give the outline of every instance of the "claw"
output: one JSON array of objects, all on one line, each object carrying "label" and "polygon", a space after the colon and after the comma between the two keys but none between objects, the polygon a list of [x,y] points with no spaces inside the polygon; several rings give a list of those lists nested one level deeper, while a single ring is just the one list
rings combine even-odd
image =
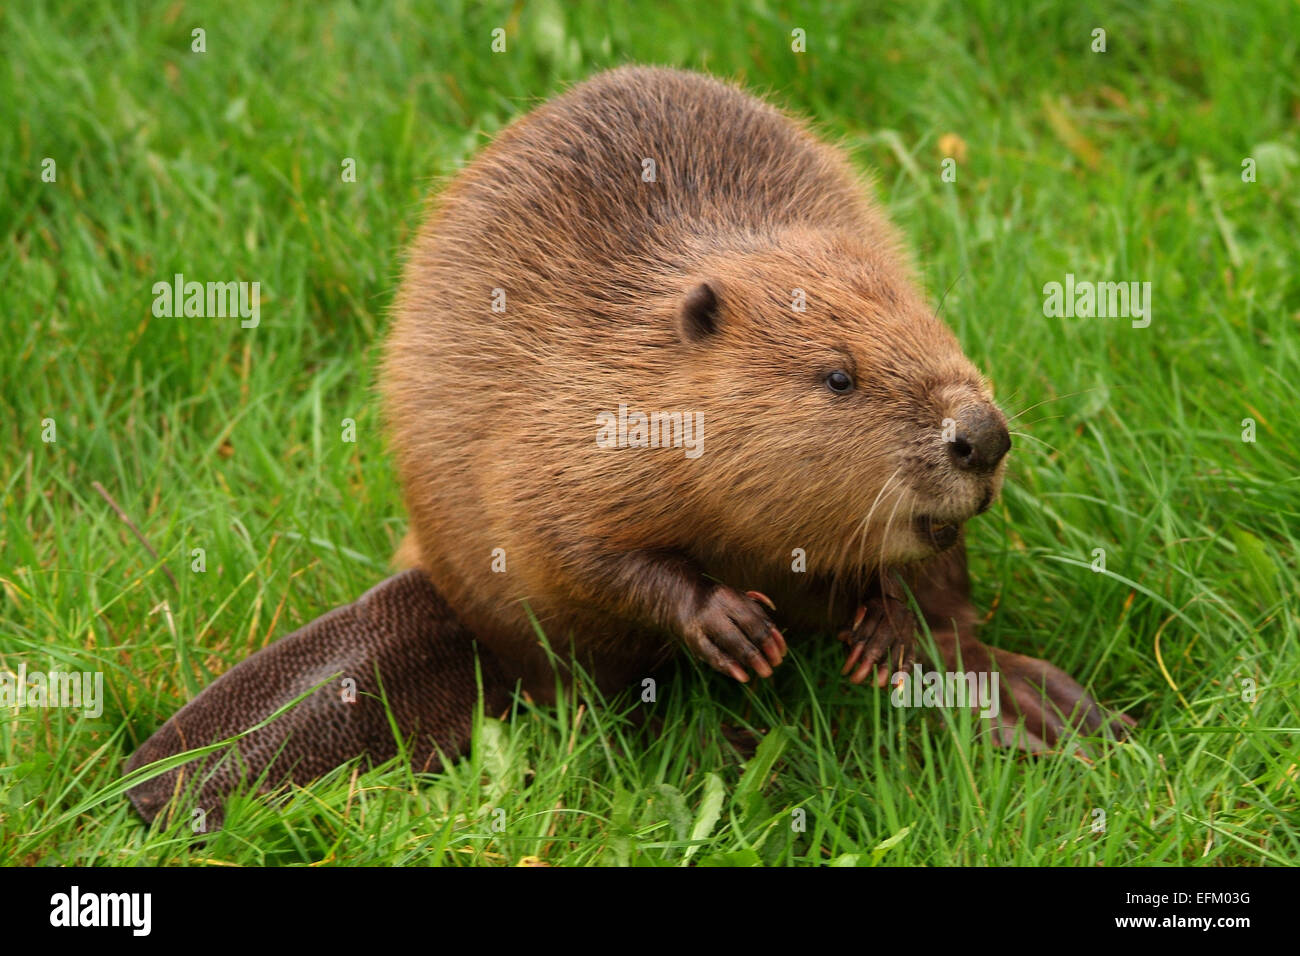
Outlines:
[{"label": "claw", "polygon": [[776,607],[772,600],[764,594],[755,590],[746,591],[746,595],[762,604],[775,613]]},{"label": "claw", "polygon": [[710,591],[703,602],[680,622],[682,637],[696,656],[715,669],[743,683],[749,681],[751,673],[761,678],[770,677],[786,651],[784,638],[773,626],[759,598],[768,599],[758,591],[758,597],[748,597],[727,587],[719,585]]},{"label": "claw", "polygon": [[913,652],[911,628],[913,623],[909,615],[905,620],[890,612],[883,603],[873,609],[870,605],[858,606],[852,629],[839,636],[850,645],[850,652],[841,673],[847,675],[852,684],[861,684],[870,678],[874,686],[883,687],[888,685],[890,672],[907,669]]},{"label": "claw", "polygon": [[872,650],[869,648],[850,679],[851,684],[861,684],[876,667],[879,662],[881,655],[881,650],[879,648]]}]

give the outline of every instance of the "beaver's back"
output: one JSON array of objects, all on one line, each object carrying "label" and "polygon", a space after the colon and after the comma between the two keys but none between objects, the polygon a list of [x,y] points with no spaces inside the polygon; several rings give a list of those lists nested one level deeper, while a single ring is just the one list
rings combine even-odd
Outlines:
[{"label": "beaver's back", "polygon": [[[862,198],[840,157],[779,111],[735,88],[702,75],[669,69],[629,67],[601,74],[541,107],[503,132],[442,198],[442,212],[433,230],[455,268],[463,268],[474,254],[494,256],[486,265],[524,269],[511,278],[573,281],[555,271],[555,256],[593,268],[608,267],[623,283],[637,256],[667,257],[666,266],[674,266],[681,238],[747,229],[762,232],[781,225],[850,226],[862,213]],[[653,162],[654,182],[646,182],[647,160]]]}]

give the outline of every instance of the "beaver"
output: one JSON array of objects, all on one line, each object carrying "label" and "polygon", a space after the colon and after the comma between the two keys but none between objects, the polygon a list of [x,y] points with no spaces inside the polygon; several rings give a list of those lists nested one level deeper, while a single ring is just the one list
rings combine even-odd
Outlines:
[{"label": "beaver", "polygon": [[[1043,661],[986,647],[975,638],[962,528],[999,495],[1011,437],[988,384],[926,301],[896,234],[841,151],[771,104],[707,75],[664,68],[624,67],[592,77],[510,125],[439,195],[407,259],[382,366],[382,392],[411,527],[400,553],[413,568],[241,664],[188,705],[133,756],[130,768],[252,728],[325,677],[352,676],[373,693],[342,703],[333,685],[309,697],[305,718],[273,721],[240,741],[240,772],[193,764],[207,806],[244,780],[306,779],[355,755],[383,759],[398,751],[379,696],[388,700],[402,732],[432,743],[412,753],[423,769],[464,748],[475,705],[499,706],[518,687],[545,704],[578,664],[608,691],[650,676],[682,648],[737,682],[771,675],[789,652],[785,636],[835,632],[849,645],[843,672],[856,684],[908,667],[915,652],[918,612],[949,670],[1001,672],[1003,741],[1041,749],[1075,728],[1091,734],[1118,725],[1066,674]],[[148,818],[176,789],[175,769],[135,787],[131,796]]]}]

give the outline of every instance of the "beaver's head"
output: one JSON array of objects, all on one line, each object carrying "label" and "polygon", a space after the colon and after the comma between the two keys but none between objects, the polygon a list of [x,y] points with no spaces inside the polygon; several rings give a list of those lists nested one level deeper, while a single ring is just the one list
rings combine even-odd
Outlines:
[{"label": "beaver's head", "polygon": [[921,559],[954,545],[964,522],[987,509],[999,491],[1010,441],[1005,416],[993,402],[988,385],[964,355],[954,335],[923,302],[893,247],[870,248],[848,236],[804,232],[713,260],[707,272],[692,277],[678,304],[677,320],[695,393],[705,396],[707,439],[699,488],[716,499],[710,510],[730,540],[759,538],[774,548],[805,548],[810,569],[849,574]]}]

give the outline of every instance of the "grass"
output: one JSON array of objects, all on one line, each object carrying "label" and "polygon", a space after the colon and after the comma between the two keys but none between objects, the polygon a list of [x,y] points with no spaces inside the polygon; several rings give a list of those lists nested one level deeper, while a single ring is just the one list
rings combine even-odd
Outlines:
[{"label": "grass", "polygon": [[[1300,166],[1300,8],[1293,3],[1091,3],[653,4],[627,10],[596,2],[277,5],[37,1],[0,12],[0,370],[0,480],[0,667],[103,671],[107,702],[99,718],[29,708],[0,716],[0,861],[47,864],[640,864],[735,863],[1185,865],[1293,864],[1300,859],[1297,574]],[[1132,741],[1088,760],[997,751],[964,713],[895,711],[880,694],[842,683],[836,642],[806,634],[774,681],[749,691],[690,668],[662,687],[653,731],[634,727],[629,700],[575,699],[483,724],[472,758],[420,781],[401,766],[341,771],[280,801],[239,801],[222,833],[195,847],[184,827],[148,832],[119,793],[123,759],[170,714],[234,662],[380,580],[405,523],[373,392],[377,344],[424,195],[527,107],[601,67],[630,61],[672,63],[742,79],[846,142],[913,246],[930,294],[1016,419],[1016,443],[1003,500],[970,528],[972,570],[988,642],[1050,659],[1141,722]],[[175,274],[262,282],[262,321],[154,318],[151,286]],[[1042,286],[1065,277],[1152,282],[1154,321],[1044,318]],[[746,761],[720,734],[722,724],[761,731],[759,751]],[[99,481],[160,555],[155,560],[96,491]],[[507,53],[488,52],[495,26],[507,28]],[[955,184],[939,178],[944,156],[959,157]],[[807,53],[790,52],[793,27],[807,30]],[[342,419],[356,420],[357,442],[339,441]],[[190,52],[193,28],[206,29],[206,53]],[[1107,30],[1107,52],[1091,52],[1093,28]],[[340,180],[343,158],[356,159],[356,183]],[[56,161],[57,181],[41,181],[44,158]],[[205,550],[206,572],[191,571],[193,549]]]}]

